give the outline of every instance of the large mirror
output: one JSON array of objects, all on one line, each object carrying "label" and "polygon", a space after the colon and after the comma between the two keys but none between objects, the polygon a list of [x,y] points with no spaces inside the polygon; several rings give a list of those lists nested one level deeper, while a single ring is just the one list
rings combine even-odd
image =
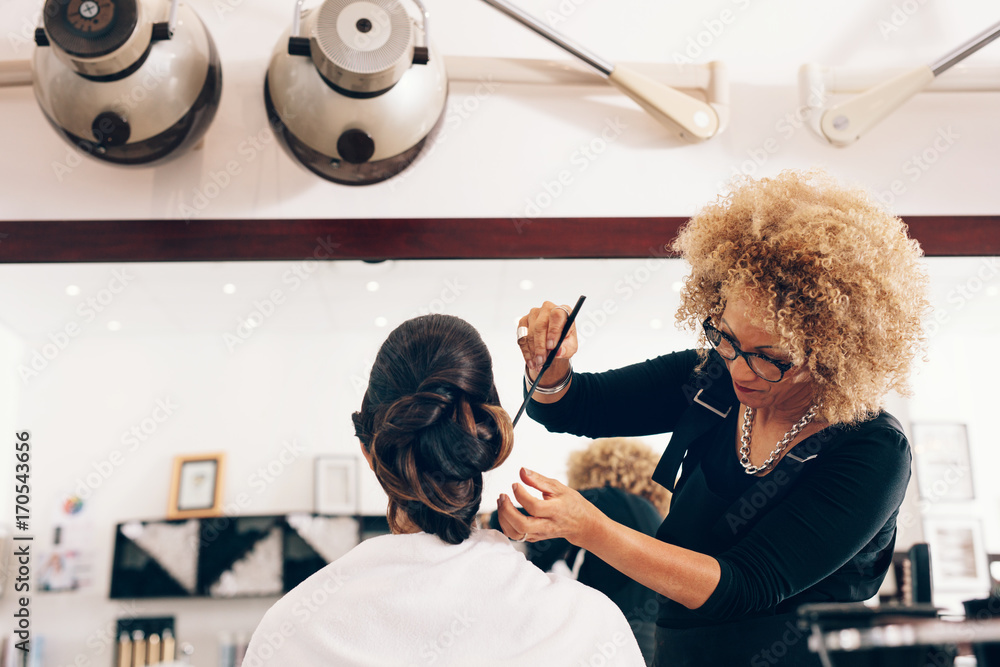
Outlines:
[{"label": "large mirror", "polygon": [[[430,311],[462,316],[479,329],[492,352],[501,401],[512,414],[521,403],[522,361],[514,339],[517,318],[546,299],[572,305],[581,294],[588,297],[577,322],[582,340],[577,370],[603,370],[693,345],[694,335],[675,328],[674,315],[686,266],[678,259],[602,260],[504,260],[50,264],[0,266],[0,280],[9,287],[0,294],[0,421],[7,433],[29,431],[32,444],[31,529],[40,558],[61,550],[77,550],[78,587],[35,597],[38,634],[51,636],[53,659],[69,664],[91,633],[123,614],[121,601],[109,600],[109,577],[118,523],[165,519],[173,457],[202,452],[226,452],[223,512],[235,518],[314,511],[314,459],[329,455],[360,455],[349,416],[359,406],[373,357],[389,331],[405,319]],[[1000,553],[1000,489],[990,477],[1000,464],[992,418],[1000,360],[991,352],[1000,338],[1000,260],[994,257],[927,258],[936,310],[930,326],[929,354],[914,376],[914,396],[891,398],[890,408],[909,429],[914,424],[961,424],[967,436],[971,499],[919,488],[914,477],[900,520],[899,550],[924,539],[924,527],[973,516],[978,549]],[[243,601],[148,600],[129,613],[178,615],[178,635],[211,647],[221,632],[250,632],[274,598]],[[549,434],[528,418],[517,426],[515,451],[506,464],[488,476],[483,510],[492,510],[498,492],[508,489],[521,465],[563,478],[567,454],[584,443],[573,436]],[[385,496],[363,464],[358,470],[358,514],[376,516],[384,511]],[[83,612],[96,620],[77,629],[71,619]],[[665,446],[666,435],[644,439],[656,449]]]}]

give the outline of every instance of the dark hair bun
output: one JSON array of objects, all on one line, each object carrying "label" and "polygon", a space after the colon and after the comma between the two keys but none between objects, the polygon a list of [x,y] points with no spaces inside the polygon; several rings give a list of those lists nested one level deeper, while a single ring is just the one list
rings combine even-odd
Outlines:
[{"label": "dark hair bun", "polygon": [[501,464],[510,453],[513,439],[510,417],[500,406],[493,381],[490,356],[476,330],[459,318],[440,314],[411,319],[390,333],[376,360],[360,413],[353,414],[356,432],[372,456],[374,470],[389,499],[389,521],[394,530],[400,529],[399,510],[423,530],[456,545],[468,537],[481,502],[482,473]]}]

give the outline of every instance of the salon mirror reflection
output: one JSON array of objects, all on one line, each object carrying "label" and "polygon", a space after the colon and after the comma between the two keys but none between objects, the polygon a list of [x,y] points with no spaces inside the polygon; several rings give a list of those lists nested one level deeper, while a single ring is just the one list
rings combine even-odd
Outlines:
[{"label": "salon mirror reflection", "polygon": [[[571,306],[581,294],[588,298],[577,320],[580,350],[574,358],[577,371],[602,371],[693,346],[697,335],[673,324],[687,267],[679,259],[642,259],[152,263],[0,265],[0,280],[15,288],[0,293],[0,362],[6,381],[0,385],[0,421],[9,432],[30,431],[33,442],[33,525],[39,550],[53,554],[75,534],[79,583],[70,594],[37,596],[37,615],[58,626],[83,609],[114,615],[118,602],[108,597],[116,537],[129,522],[156,522],[166,519],[173,458],[207,451],[226,453],[222,514],[252,517],[310,513],[316,510],[315,460],[319,457],[338,456],[358,459],[356,494],[344,515],[377,517],[385,513],[386,497],[363,461],[349,415],[359,408],[374,356],[388,333],[407,318],[431,312],[460,316],[477,328],[491,351],[501,403],[513,416],[521,402],[523,362],[515,342],[517,319],[546,300]],[[962,600],[985,596],[978,583],[989,582],[987,554],[1000,552],[1000,490],[990,477],[1000,464],[991,417],[1000,359],[984,352],[1000,342],[1000,260],[992,257],[942,258],[926,258],[935,310],[928,321],[928,355],[912,375],[913,396],[890,396],[888,407],[912,436],[913,425],[963,424],[969,448],[963,474],[972,498],[954,496],[952,487],[919,486],[915,468],[900,516],[897,553],[937,532],[944,563],[973,558],[973,573],[938,586],[937,605],[960,609]],[[486,479],[482,512],[492,512],[498,492],[508,491],[521,465],[564,480],[568,453],[585,445],[585,439],[547,432],[527,417],[516,428],[513,455]],[[149,613],[176,612],[193,634],[211,637],[238,626],[252,629],[274,598],[235,600],[202,601],[150,599],[142,604]],[[668,436],[642,438],[656,451],[662,451]],[[70,513],[66,498],[77,498],[78,508]]]}]

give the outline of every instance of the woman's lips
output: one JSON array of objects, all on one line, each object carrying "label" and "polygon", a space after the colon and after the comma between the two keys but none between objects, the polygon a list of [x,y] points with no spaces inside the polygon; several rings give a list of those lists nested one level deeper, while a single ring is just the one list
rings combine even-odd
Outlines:
[{"label": "woman's lips", "polygon": [[759,390],[752,389],[739,384],[734,381],[734,387],[739,391],[746,393],[753,393],[759,391]]}]

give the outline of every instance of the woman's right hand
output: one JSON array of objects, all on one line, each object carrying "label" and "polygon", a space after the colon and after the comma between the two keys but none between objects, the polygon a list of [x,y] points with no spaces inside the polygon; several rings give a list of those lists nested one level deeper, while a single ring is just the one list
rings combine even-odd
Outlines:
[{"label": "woman's right hand", "polygon": [[[527,336],[517,341],[532,377],[536,376],[548,354],[557,342],[571,311],[569,306],[559,306],[549,301],[545,301],[540,308],[532,308],[530,312],[519,320],[518,327],[526,327],[528,331]],[[569,369],[569,358],[575,354],[578,348],[576,326],[574,322],[562,343],[556,357],[542,382],[550,378],[558,379],[565,376]]]}]

